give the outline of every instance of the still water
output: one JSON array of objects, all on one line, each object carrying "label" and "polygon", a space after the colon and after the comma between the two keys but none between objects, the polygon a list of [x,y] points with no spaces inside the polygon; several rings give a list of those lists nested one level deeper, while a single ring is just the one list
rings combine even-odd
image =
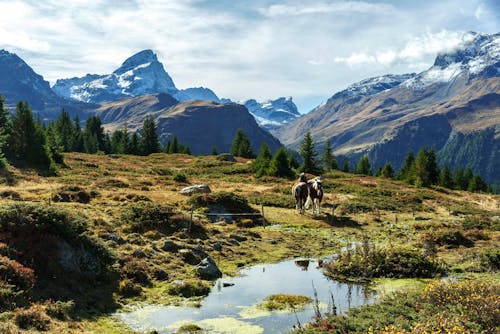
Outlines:
[{"label": "still water", "polygon": [[[223,278],[218,280],[208,296],[202,302],[201,307],[183,307],[155,305],[150,305],[135,309],[130,312],[115,314],[119,319],[135,330],[146,332],[155,330],[161,333],[175,333],[181,325],[192,323],[196,324],[208,333],[218,333],[222,334],[231,333],[247,334],[254,333],[287,333],[299,322],[303,325],[310,321],[314,314],[313,305],[308,305],[305,309],[299,312],[268,312],[257,307],[266,296],[281,293],[286,294],[305,295],[314,299],[313,283],[317,293],[320,306],[322,312],[326,311],[333,295],[338,314],[350,308],[373,302],[375,298],[364,286],[337,282],[327,278],[315,262],[306,260],[298,261],[291,260],[272,264],[263,264],[243,269],[240,276]],[[234,285],[224,287],[229,283]]]}]

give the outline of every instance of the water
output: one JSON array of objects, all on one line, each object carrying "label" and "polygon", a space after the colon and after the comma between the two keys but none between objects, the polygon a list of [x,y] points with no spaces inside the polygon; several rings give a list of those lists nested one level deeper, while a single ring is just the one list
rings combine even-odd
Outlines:
[{"label": "water", "polygon": [[[282,312],[267,312],[256,307],[267,296],[278,293],[304,295],[314,298],[313,282],[316,289],[322,312],[326,311],[331,300],[330,293],[334,296],[337,312],[344,312],[350,308],[373,302],[375,298],[366,288],[360,285],[342,283],[328,279],[316,265],[316,263],[308,260],[300,261],[285,261],[273,264],[258,265],[242,270],[241,276],[219,279],[207,297],[203,299],[201,307],[184,307],[153,305],[142,307],[126,313],[116,313],[117,317],[132,328],[136,330],[145,332],[155,330],[161,333],[175,333],[182,324],[195,323],[210,333],[236,333],[240,334],[251,333],[288,333],[297,322],[297,318],[302,325],[309,322],[314,315],[313,305],[308,305],[304,310],[296,313]],[[223,283],[231,283],[235,286],[224,287]]]}]

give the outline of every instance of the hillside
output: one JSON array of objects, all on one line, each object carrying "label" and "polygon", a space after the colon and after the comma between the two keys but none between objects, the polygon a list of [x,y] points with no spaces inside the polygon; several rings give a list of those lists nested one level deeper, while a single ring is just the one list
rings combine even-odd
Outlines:
[{"label": "hillside", "polygon": [[141,129],[145,115],[151,115],[156,122],[161,143],[171,140],[174,135],[185,145],[189,146],[193,154],[210,154],[213,147],[216,147],[218,152],[228,152],[237,130],[241,129],[246,133],[252,145],[253,152],[257,153],[262,143],[267,142],[272,151],[276,151],[281,145],[277,139],[259,127],[255,120],[244,106],[233,103],[220,104],[215,102],[194,100],[180,103],[168,94],[157,94],[119,100],[102,104],[97,113],[103,120],[107,129],[114,130],[122,128],[126,125],[131,131]]},{"label": "hillside", "polygon": [[[455,277],[472,277],[479,271],[483,277],[495,280],[495,272],[489,274],[481,254],[494,254],[500,245],[498,223],[500,199],[498,195],[477,194],[439,189],[420,189],[387,179],[359,176],[335,171],[324,175],[324,189],[323,212],[317,216],[296,214],[290,191],[292,181],[278,178],[256,179],[247,159],[240,159],[235,163],[219,161],[213,156],[202,157],[156,154],[147,157],[102,155],[66,154],[66,167],[59,169],[59,176],[46,178],[29,171],[9,167],[2,172],[0,193],[0,260],[11,265],[15,262],[27,273],[34,269],[35,282],[30,297],[39,307],[23,304],[23,296],[17,304],[42,317],[45,329],[50,332],[131,333],[108,313],[124,305],[143,303],[174,303],[183,301],[185,297],[206,295],[212,283],[197,278],[192,271],[200,258],[208,254],[213,257],[224,274],[234,274],[243,266],[293,257],[311,257],[336,253],[352,242],[367,239],[378,245],[391,245],[391,249],[402,247],[420,252],[425,246],[424,239],[430,235],[436,238],[436,257],[445,263],[447,272],[452,272]],[[260,210],[262,203],[265,208],[265,219],[272,227],[262,227],[261,219],[233,218],[234,222],[213,223],[205,216],[206,212],[225,210],[232,212]],[[0,301],[1,319],[0,332],[16,333],[23,308],[10,313]],[[207,183],[213,192],[193,200],[178,193],[185,185]],[[55,301],[73,301],[76,305],[57,304],[58,313],[51,313],[54,307],[42,302],[49,298]],[[31,234],[30,240],[19,237],[30,232],[32,227],[42,230],[41,234]],[[96,278],[87,268],[101,268],[102,277]],[[187,183],[175,181],[180,173],[186,175]],[[189,231],[191,209],[194,205],[194,223]],[[26,281],[9,281],[16,286]],[[190,300],[198,303],[200,296]]]},{"label": "hillside", "polygon": [[356,161],[367,152],[376,170],[387,161],[391,161],[396,168],[400,168],[406,154],[411,150],[415,153],[423,146],[435,147],[441,162],[447,163],[452,167],[471,167],[491,183],[500,182],[500,117],[499,34],[485,35],[470,33],[465,36],[460,48],[450,53],[438,55],[433,66],[424,72],[397,76],[386,76],[368,79],[352,85],[345,90],[335,94],[325,103],[286,127],[273,132],[285,145],[296,148],[300,145],[306,131],[310,131],[321,148],[330,139],[335,154],[347,157],[352,161]]}]

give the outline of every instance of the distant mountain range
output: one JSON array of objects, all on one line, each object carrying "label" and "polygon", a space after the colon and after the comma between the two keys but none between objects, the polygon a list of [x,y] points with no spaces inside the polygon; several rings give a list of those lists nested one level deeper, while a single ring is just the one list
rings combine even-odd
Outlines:
[{"label": "distant mountain range", "polygon": [[110,74],[89,74],[81,78],[61,79],[52,87],[18,56],[5,50],[0,51],[0,94],[4,95],[8,106],[12,108],[19,100],[26,101],[46,120],[55,119],[62,108],[84,119],[90,115],[99,114],[108,130],[117,129],[127,125],[131,130],[138,129],[146,115],[152,115],[157,121],[161,138],[168,141],[174,134],[196,154],[208,154],[214,145],[220,151],[227,150],[236,130],[240,128],[248,133],[256,151],[264,140],[274,149],[281,144],[263,129],[268,130],[289,148],[298,149],[306,132],[310,131],[320,150],[328,139],[340,161],[346,158],[354,164],[363,154],[368,154],[375,170],[389,160],[398,169],[408,151],[417,152],[422,146],[435,147],[441,163],[446,163],[453,167],[470,167],[490,182],[500,182],[500,36],[472,33],[464,34],[462,45],[453,51],[437,55],[433,66],[420,73],[386,75],[360,81],[333,95],[324,103],[301,117],[291,97],[261,102],[249,100],[237,104],[227,99],[221,99],[211,89],[202,87],[178,89],[152,50],[144,50],[125,60],[123,64]]},{"label": "distant mountain range", "polygon": [[386,75],[361,81],[334,95],[324,103],[288,126],[272,131],[287,147],[298,148],[308,130],[320,148],[330,139],[335,154],[345,157],[354,163],[364,154],[368,154],[375,168],[390,160],[398,169],[408,151],[416,152],[423,146],[433,147],[437,150],[440,161],[455,167],[470,167],[491,182],[500,183],[500,34],[487,35],[470,32],[464,35],[462,45],[454,51],[438,55],[432,67],[418,74]]}]

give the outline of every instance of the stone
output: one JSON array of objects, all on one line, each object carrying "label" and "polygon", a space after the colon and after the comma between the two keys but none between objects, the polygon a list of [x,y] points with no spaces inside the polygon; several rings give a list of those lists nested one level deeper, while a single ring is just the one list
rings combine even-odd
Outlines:
[{"label": "stone", "polygon": [[236,160],[233,155],[232,155],[228,153],[222,153],[217,156],[217,160],[222,161],[236,162]]},{"label": "stone", "polygon": [[213,280],[222,277],[222,273],[218,267],[217,266],[214,260],[209,256],[205,258],[195,267],[195,271],[200,278],[207,280]]},{"label": "stone", "polygon": [[169,279],[169,277],[168,273],[164,270],[160,268],[156,268],[158,269],[155,269],[154,274],[155,278],[160,281],[165,281]]},{"label": "stone", "polygon": [[169,239],[165,240],[161,248],[162,250],[170,252],[175,252],[178,250],[179,246],[173,241]]},{"label": "stone", "polygon": [[231,234],[230,237],[230,238],[235,240],[239,242],[242,242],[247,240],[249,239],[245,236],[235,234]]},{"label": "stone", "polygon": [[195,185],[186,187],[181,190],[180,193],[181,194],[186,195],[190,195],[198,193],[209,193],[212,191],[211,190],[208,185],[204,184],[198,184],[200,185]]},{"label": "stone", "polygon": [[218,251],[222,251],[222,245],[221,243],[217,241],[217,243],[216,241],[213,245],[213,248]]},{"label": "stone", "polygon": [[180,249],[178,252],[185,262],[192,265],[199,263],[200,259],[199,257],[194,254],[192,250],[188,249]]},{"label": "stone", "polygon": [[137,258],[144,258],[146,257],[146,253],[143,251],[139,249],[135,250],[132,254],[132,256],[133,256]]}]

